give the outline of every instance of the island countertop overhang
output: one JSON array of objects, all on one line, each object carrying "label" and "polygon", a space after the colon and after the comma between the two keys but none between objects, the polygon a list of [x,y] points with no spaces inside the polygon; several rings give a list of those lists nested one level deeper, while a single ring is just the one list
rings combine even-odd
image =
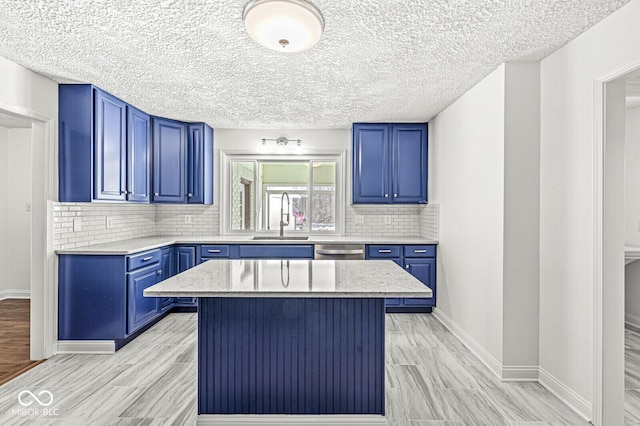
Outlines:
[{"label": "island countertop overhang", "polygon": [[392,298],[396,297],[419,298],[430,298],[433,294],[430,289],[395,263],[389,260],[372,262],[363,260],[280,260],[262,259],[260,260],[220,260],[208,261],[144,290],[144,296],[151,297],[242,297],[265,298],[271,297],[314,298]]}]

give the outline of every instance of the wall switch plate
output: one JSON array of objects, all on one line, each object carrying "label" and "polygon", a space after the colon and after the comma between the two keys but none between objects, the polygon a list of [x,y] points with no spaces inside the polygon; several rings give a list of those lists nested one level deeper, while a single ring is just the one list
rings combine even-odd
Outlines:
[{"label": "wall switch plate", "polygon": [[190,215],[185,215],[184,220],[185,224],[191,224],[192,222],[192,216]]},{"label": "wall switch plate", "polygon": [[113,227],[113,217],[111,217],[107,216],[105,225],[106,229],[112,229]]},{"label": "wall switch plate", "polygon": [[358,224],[364,224],[364,216],[362,215],[356,215],[355,218],[355,223]]},{"label": "wall switch plate", "polygon": [[390,224],[391,222],[391,216],[389,215],[385,215],[384,218],[384,223],[386,224]]},{"label": "wall switch plate", "polygon": [[73,221],[73,232],[78,232],[82,231],[82,222],[81,218],[74,218]]}]

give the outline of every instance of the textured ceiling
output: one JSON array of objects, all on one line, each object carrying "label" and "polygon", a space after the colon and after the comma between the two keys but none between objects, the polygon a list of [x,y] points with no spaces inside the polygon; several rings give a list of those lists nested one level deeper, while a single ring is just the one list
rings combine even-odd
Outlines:
[{"label": "textured ceiling", "polygon": [[0,55],[56,80],[90,82],[152,114],[192,121],[205,121],[217,128],[349,128],[353,121],[424,121],[433,117],[503,62],[514,60],[539,60],[629,1],[619,0],[314,0],[326,19],[326,31],[318,44],[308,51],[286,55],[259,46],[245,33],[241,15],[246,0],[0,0]]},{"label": "textured ceiling", "polygon": [[14,116],[0,111],[0,127],[9,128],[31,128],[32,125],[31,120]]}]

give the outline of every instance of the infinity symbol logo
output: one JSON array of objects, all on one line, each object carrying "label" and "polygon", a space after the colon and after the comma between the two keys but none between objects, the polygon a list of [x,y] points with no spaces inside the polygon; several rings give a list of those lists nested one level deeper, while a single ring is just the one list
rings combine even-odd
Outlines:
[{"label": "infinity symbol logo", "polygon": [[51,392],[45,390],[38,392],[38,396],[42,397],[44,395],[48,395],[48,402],[44,402],[35,395],[35,394],[28,390],[24,390],[19,393],[18,398],[19,403],[23,406],[26,407],[30,406],[35,401],[29,401],[25,402],[23,399],[25,395],[30,395],[36,402],[42,406],[47,407],[53,403],[53,396]]}]

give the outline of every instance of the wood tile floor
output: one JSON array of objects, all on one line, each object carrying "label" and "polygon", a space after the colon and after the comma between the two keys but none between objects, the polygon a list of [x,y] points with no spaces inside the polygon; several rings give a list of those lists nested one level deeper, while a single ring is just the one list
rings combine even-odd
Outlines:
[{"label": "wood tile floor", "polygon": [[[197,323],[195,314],[171,314],[114,355],[58,355],[0,387],[0,425],[179,425],[194,425],[196,418]],[[390,425],[426,426],[431,425],[532,425],[588,425],[541,385],[533,383],[502,383],[492,377],[486,368],[432,316],[423,314],[407,315],[387,315],[387,420]],[[19,412],[18,394],[24,389],[37,393],[46,390],[52,393],[53,400],[46,413]],[[39,395],[47,403],[48,395]],[[25,400],[32,398],[25,393]]]},{"label": "wood tile floor", "polygon": [[6,299],[0,301],[0,384],[5,382],[38,363],[30,360],[30,300],[26,299]]},{"label": "wood tile floor", "polygon": [[625,329],[625,421],[626,425],[640,425],[640,333],[629,329]]}]

